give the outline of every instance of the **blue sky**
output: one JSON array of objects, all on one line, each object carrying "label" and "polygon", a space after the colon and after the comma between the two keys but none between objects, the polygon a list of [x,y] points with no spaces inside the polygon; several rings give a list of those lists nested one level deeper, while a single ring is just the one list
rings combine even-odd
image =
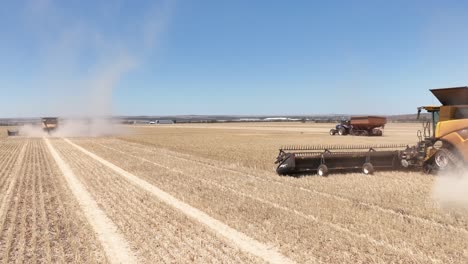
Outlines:
[{"label": "blue sky", "polygon": [[179,0],[173,1],[75,1],[29,0],[3,3],[0,13],[0,85],[3,99],[0,105],[0,117],[15,117],[53,115],[80,115],[94,112],[124,115],[221,114],[264,114],[268,115],[349,113],[354,114],[399,114],[415,112],[417,105],[438,104],[427,89],[433,88],[468,85],[468,3],[461,1],[348,1]]}]

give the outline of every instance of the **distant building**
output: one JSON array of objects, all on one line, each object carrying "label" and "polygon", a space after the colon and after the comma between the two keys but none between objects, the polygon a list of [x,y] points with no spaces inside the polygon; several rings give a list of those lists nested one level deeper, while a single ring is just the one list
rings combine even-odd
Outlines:
[{"label": "distant building", "polygon": [[[238,119],[238,121],[243,122],[255,122],[262,121],[261,119],[257,118],[240,118],[242,119]],[[236,121],[235,119],[234,121]]]},{"label": "distant building", "polygon": [[157,119],[156,124],[173,124],[176,123],[172,120],[158,120]]},{"label": "distant building", "polygon": [[297,118],[281,117],[268,117],[270,118],[266,118],[262,119],[265,121],[300,121],[302,120]]},{"label": "distant building", "polygon": [[264,121],[286,121],[289,119],[285,117],[270,117],[268,118],[264,118]]}]

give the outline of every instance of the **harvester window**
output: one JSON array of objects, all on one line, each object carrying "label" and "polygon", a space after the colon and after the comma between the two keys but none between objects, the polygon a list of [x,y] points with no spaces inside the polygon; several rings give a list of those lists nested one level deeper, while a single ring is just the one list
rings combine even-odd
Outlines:
[{"label": "harvester window", "polygon": [[433,124],[437,124],[439,121],[440,117],[440,113],[437,111],[438,112],[433,112]]},{"label": "harvester window", "polygon": [[461,107],[457,107],[457,108],[454,115],[454,119],[463,119],[468,118],[468,106],[459,106]]},{"label": "harvester window", "polygon": [[437,123],[439,122],[440,116],[440,112],[438,111],[434,111],[436,112],[432,112],[432,130],[434,134],[436,129]]}]

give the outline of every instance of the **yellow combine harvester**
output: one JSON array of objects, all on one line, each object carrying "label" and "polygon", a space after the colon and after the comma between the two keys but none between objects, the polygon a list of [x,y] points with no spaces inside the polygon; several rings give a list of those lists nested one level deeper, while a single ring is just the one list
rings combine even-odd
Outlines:
[{"label": "yellow combine harvester", "polygon": [[58,127],[58,118],[56,117],[45,117],[41,119],[42,127],[44,131],[50,134],[51,132],[55,131]]},{"label": "yellow combine harvester", "polygon": [[430,173],[451,168],[460,168],[468,165],[468,87],[455,87],[451,88],[435,89],[431,90],[435,97],[441,102],[442,106],[424,106],[418,108],[418,116],[421,111],[425,110],[432,114],[432,122],[424,123],[424,132],[418,131],[419,142],[414,146],[406,146],[406,149],[401,149],[403,145],[390,144],[380,145],[322,146],[292,146],[282,147],[275,163],[279,164],[276,171],[279,175],[315,171],[321,176],[325,176],[331,171],[361,169],[364,174],[372,174],[375,168],[390,169],[419,168],[425,172]]},{"label": "yellow combine harvester", "polygon": [[442,106],[424,106],[418,108],[418,115],[423,109],[432,114],[432,128],[430,122],[426,123],[424,127],[424,134],[419,133],[420,142],[415,146],[404,151],[402,155],[402,164],[404,167],[419,166],[427,173],[439,170],[444,170],[450,167],[459,167],[468,164],[468,87],[456,87],[454,88],[436,89],[430,90],[434,95],[442,104]]}]

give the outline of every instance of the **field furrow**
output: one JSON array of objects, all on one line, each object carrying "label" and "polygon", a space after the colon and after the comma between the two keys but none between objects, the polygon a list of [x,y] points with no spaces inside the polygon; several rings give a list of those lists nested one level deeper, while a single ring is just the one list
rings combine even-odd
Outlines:
[{"label": "field furrow", "polygon": [[237,249],[230,246],[221,240],[204,227],[164,204],[140,188],[134,186],[118,175],[82,153],[64,141],[56,140],[52,144],[80,179],[101,207],[122,232],[141,261],[150,263],[156,260],[168,263],[177,262],[258,262],[259,260],[244,254]]},{"label": "field furrow", "polygon": [[26,233],[26,224],[28,209],[30,206],[31,189],[27,188],[32,185],[31,183],[33,177],[29,177],[32,173],[32,168],[31,164],[35,164],[37,161],[37,147],[35,146],[36,142],[32,142],[31,145],[32,148],[27,152],[31,153],[30,159],[26,159],[27,166],[22,167],[25,169],[22,172],[23,191],[20,193],[24,194],[17,200],[17,207],[15,208],[17,213],[14,217],[12,221],[9,235],[7,241],[11,244],[7,244],[10,252],[6,252],[8,262],[13,262],[22,263],[24,258],[24,252],[26,245],[25,239]]},{"label": "field furrow", "polygon": [[[9,141],[7,142],[1,141],[0,154],[0,201],[2,201],[8,192],[8,188],[10,188],[11,182],[16,177],[12,177],[13,168],[17,162],[19,156],[21,151],[24,146],[24,141]],[[16,168],[19,169],[19,167]]]},{"label": "field furrow", "polygon": [[[24,255],[24,261],[30,263],[37,263],[37,257],[35,253],[37,250],[37,239],[40,232],[38,229],[38,209],[37,202],[38,202],[37,198],[38,190],[37,186],[38,184],[38,180],[36,177],[32,177],[32,184],[33,188],[29,194],[30,198],[30,209],[28,210],[27,221],[26,219],[27,224],[30,228],[25,230],[27,233],[25,249],[26,251]],[[37,165],[35,165],[35,169],[39,169]]]},{"label": "field furrow", "polygon": [[107,263],[106,258],[88,224],[84,219],[81,212],[77,208],[76,202],[70,194],[56,166],[53,162],[41,139],[29,139],[23,162],[19,164],[17,179],[13,192],[14,196],[7,206],[4,222],[1,226],[0,241],[0,260],[4,263],[16,262],[21,263],[68,263],[72,262],[91,263]]},{"label": "field furrow", "polygon": [[[1,251],[0,259],[3,263],[7,263],[11,262],[11,253],[13,241],[13,237],[17,228],[15,224],[17,220],[18,211],[21,201],[21,197],[16,196],[14,197],[9,197],[11,194],[7,194],[2,205],[2,222],[0,222],[0,253]],[[25,181],[24,177],[26,168],[22,165],[32,162],[32,157],[31,144],[28,144],[25,148],[25,153],[27,153],[24,157],[24,164],[23,162],[23,158],[19,158],[11,175],[12,179],[10,185],[12,188],[11,195],[23,193],[25,188]]]},{"label": "field furrow", "polygon": [[45,138],[44,141],[50,153],[63,175],[71,192],[78,202],[81,209],[100,242],[108,258],[111,263],[127,263],[131,264],[136,262],[135,255],[130,251],[126,241],[116,229],[117,229],[113,222],[99,208],[95,200],[91,196],[85,187],[82,185],[68,165],[57,152],[50,142],[48,138]]}]

